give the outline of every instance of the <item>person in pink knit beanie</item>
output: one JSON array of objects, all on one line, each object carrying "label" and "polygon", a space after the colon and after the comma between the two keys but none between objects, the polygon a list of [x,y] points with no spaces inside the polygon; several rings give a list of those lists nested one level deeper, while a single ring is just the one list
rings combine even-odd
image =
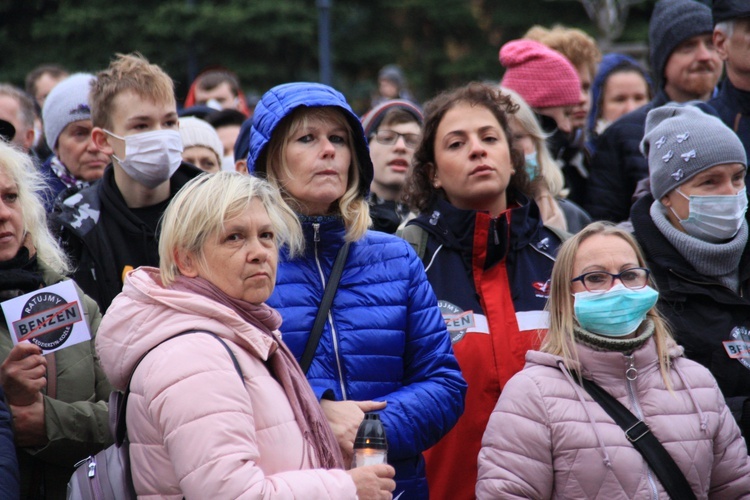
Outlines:
[{"label": "person in pink knit beanie", "polygon": [[539,114],[542,122],[547,118],[554,120],[556,127],[566,133],[571,132],[570,114],[573,106],[578,103],[580,96],[580,81],[575,68],[564,56],[540,43],[532,40],[519,39],[507,43],[501,47],[499,54],[500,62],[506,69],[500,86],[514,90]]}]

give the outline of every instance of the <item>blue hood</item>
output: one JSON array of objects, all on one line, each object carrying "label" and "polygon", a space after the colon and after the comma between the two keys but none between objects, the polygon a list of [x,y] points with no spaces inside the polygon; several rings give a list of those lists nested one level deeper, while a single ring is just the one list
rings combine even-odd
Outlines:
[{"label": "blue hood", "polygon": [[273,132],[283,119],[300,106],[315,107],[333,106],[339,108],[344,114],[352,130],[354,139],[353,151],[357,156],[360,169],[360,183],[359,190],[363,197],[367,196],[373,176],[373,168],[367,143],[360,120],[350,107],[341,93],[326,85],[307,82],[296,82],[279,85],[266,92],[261,98],[255,109],[250,135],[250,145],[247,163],[248,173],[265,176],[266,170],[266,150]]},{"label": "blue hood", "polygon": [[587,136],[592,138],[596,127],[596,122],[598,118],[599,106],[599,102],[603,87],[607,79],[612,72],[619,69],[631,67],[642,74],[651,90],[653,85],[650,77],[645,69],[633,58],[624,54],[616,53],[611,53],[605,55],[599,65],[597,73],[592,84],[592,88],[591,109],[587,121]]}]

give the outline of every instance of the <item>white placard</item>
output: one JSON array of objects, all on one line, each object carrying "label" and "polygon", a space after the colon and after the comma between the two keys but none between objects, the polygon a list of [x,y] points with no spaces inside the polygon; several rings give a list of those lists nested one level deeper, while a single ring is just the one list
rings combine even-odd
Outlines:
[{"label": "white placard", "polygon": [[42,348],[45,354],[83,342],[91,340],[91,335],[84,316],[84,310],[80,302],[80,298],[72,281],[67,280],[1,303],[1,305],[14,346],[20,342],[31,342]]}]

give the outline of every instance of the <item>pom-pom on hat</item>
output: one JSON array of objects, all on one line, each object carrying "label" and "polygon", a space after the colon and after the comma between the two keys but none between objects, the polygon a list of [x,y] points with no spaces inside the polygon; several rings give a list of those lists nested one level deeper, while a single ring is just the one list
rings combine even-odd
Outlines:
[{"label": "pom-pom on hat", "polygon": [[378,130],[380,125],[388,112],[394,109],[399,109],[408,112],[421,127],[423,124],[424,119],[422,111],[419,107],[410,101],[399,99],[393,99],[384,101],[374,107],[361,118],[365,136],[369,137]]},{"label": "pom-pom on hat", "polygon": [[193,117],[184,117],[179,119],[179,130],[184,149],[198,146],[207,148],[213,151],[217,156],[219,163],[223,156],[223,145],[215,129],[205,121],[201,119]]},{"label": "pom-pom on hat", "polygon": [[576,105],[580,100],[580,81],[576,70],[572,64],[561,54],[536,41],[521,39],[506,43],[500,50],[499,57],[501,64],[507,69],[500,84],[517,92],[533,108],[541,108]]},{"label": "pom-pom on hat", "polygon": [[92,83],[95,79],[95,75],[84,73],[77,73],[70,76],[56,85],[46,98],[42,112],[42,116],[46,141],[49,148],[54,152],[60,133],[72,122],[91,119],[91,112],[89,102],[89,95]]},{"label": "pom-pom on hat", "polygon": [[641,150],[648,159],[651,191],[655,199],[659,200],[665,195],[699,173],[716,165],[738,163],[747,166],[747,159],[743,144],[734,132],[730,129],[717,117],[703,112],[694,102],[681,104],[670,103],[654,109],[647,114],[644,138],[641,143]]}]

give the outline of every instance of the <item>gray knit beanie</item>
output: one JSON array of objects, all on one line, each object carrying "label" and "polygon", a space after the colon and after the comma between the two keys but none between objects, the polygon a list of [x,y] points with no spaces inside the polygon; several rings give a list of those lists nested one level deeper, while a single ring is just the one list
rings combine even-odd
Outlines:
[{"label": "gray knit beanie", "polygon": [[58,138],[67,125],[75,121],[91,119],[91,112],[89,102],[89,94],[95,75],[84,73],[76,73],[57,84],[46,98],[42,113],[42,118],[44,125],[44,131],[47,144],[51,150],[55,150]]},{"label": "gray knit beanie", "polygon": [[714,166],[722,164],[737,163],[747,166],[747,160],[744,146],[735,133],[724,124],[719,118],[705,113],[695,106],[695,101],[691,103],[668,103],[649,112],[646,121],[644,138],[641,144],[641,150],[648,159],[651,191],[656,201],[697,174]]},{"label": "gray knit beanie", "polygon": [[656,3],[650,20],[649,31],[650,60],[651,70],[659,88],[663,87],[664,81],[664,70],[669,57],[678,45],[689,38],[699,35],[713,32],[713,26],[711,8],[695,0],[661,0]]}]

